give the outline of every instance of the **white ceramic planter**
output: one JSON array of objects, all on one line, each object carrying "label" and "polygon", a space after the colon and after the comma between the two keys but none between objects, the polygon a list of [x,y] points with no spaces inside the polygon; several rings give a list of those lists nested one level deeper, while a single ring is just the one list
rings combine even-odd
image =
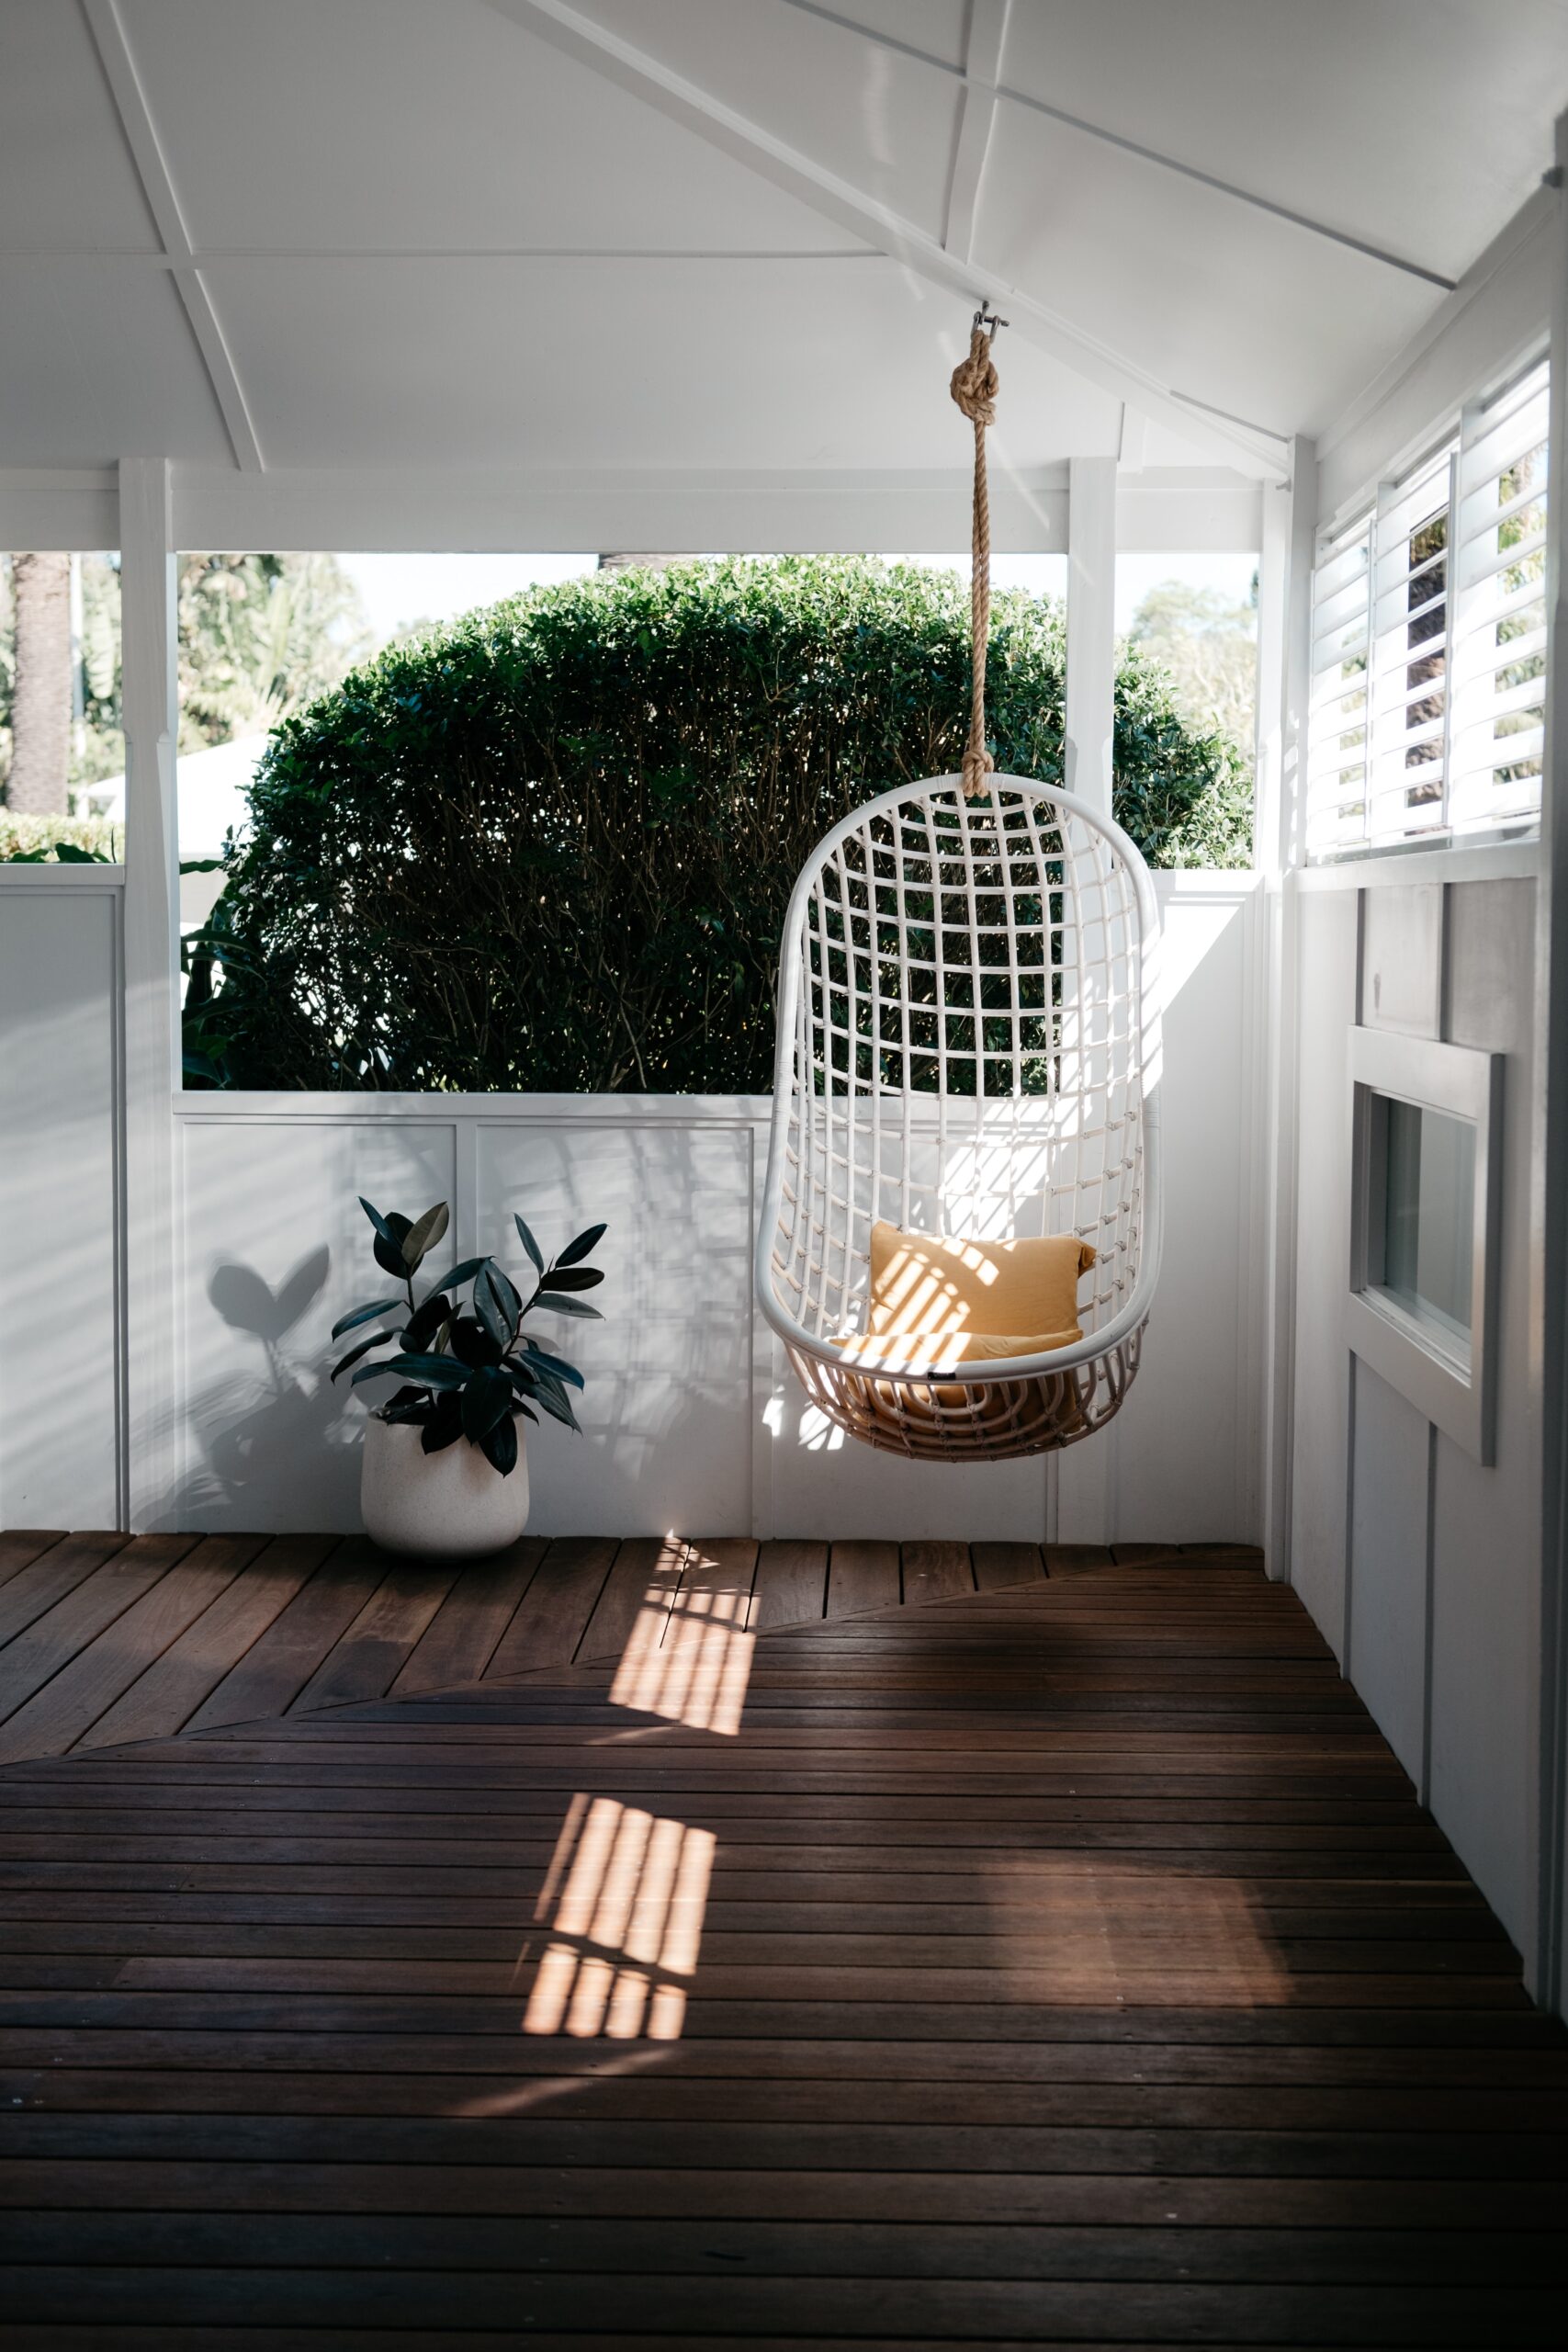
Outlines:
[{"label": "white ceramic planter", "polygon": [[518,1539],[525,1525],[530,1505],[524,1425],[518,1424],[518,1462],[504,1478],[466,1438],[428,1456],[423,1451],[418,1425],[387,1422],[372,1415],[367,1421],[361,1480],[361,1510],[367,1532],[384,1550],[418,1556],[470,1557],[492,1554]]}]

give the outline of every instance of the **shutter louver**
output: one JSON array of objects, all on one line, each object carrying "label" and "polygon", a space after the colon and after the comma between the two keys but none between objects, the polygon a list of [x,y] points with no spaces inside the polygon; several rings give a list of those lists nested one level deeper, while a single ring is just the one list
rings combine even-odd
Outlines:
[{"label": "shutter louver", "polygon": [[1310,859],[1331,854],[1360,842],[1365,834],[1368,746],[1368,684],[1371,522],[1366,517],[1323,549],[1314,578],[1311,704],[1309,720],[1306,852]]}]

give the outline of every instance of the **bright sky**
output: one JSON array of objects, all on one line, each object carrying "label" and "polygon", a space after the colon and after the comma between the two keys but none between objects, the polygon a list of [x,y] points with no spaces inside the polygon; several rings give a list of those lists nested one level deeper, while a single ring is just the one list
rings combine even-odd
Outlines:
[{"label": "bright sky", "polygon": [[[359,588],[368,622],[378,645],[415,620],[444,621],[533,586],[577,577],[594,569],[598,558],[592,553],[479,554],[476,553],[349,553],[338,559]],[[1139,603],[1153,585],[1174,577],[1220,592],[1236,603],[1247,601],[1257,559],[1249,554],[1122,554],[1117,564],[1115,624],[1118,635],[1125,631]],[[993,582],[998,587],[1018,587],[1060,598],[1066,594],[1067,562],[1066,554],[998,555],[993,559]],[[899,560],[968,572],[967,557],[918,553]]]}]

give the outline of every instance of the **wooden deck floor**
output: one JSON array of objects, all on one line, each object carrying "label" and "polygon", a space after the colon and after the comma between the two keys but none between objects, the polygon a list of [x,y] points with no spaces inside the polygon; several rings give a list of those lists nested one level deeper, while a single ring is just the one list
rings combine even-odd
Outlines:
[{"label": "wooden deck floor", "polygon": [[1177,1561],[1111,1568],[756,1635],[719,1560],[672,1606],[629,1611],[615,1658],[399,1696],[415,1645],[396,1595],[394,1696],[144,1741],[16,1763],[0,1779],[5,1985],[0,1994],[0,2302],[7,2352],[535,2344],[592,2347],[960,2346],[1506,2346],[1561,2342],[1562,2172],[1568,2047],[1522,1994],[1517,1958],[1292,1596],[1247,1567]]},{"label": "wooden deck floor", "polygon": [[[152,1535],[0,1532],[0,1763],[249,1721],[622,1655],[632,1627],[652,1605],[679,1622],[691,1611],[759,1631],[1041,1580],[1043,1552],[1028,1544],[842,1544],[526,1539],[502,1556],[474,1566],[393,1561],[363,1538]],[[1111,1554],[1068,1547],[1051,1558],[1058,1576],[1173,1549],[1143,1544]],[[1216,1556],[1190,1545],[1187,1557]]]}]

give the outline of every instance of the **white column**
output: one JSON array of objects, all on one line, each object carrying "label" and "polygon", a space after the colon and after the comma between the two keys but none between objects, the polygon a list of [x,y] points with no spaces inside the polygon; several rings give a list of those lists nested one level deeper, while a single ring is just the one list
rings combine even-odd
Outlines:
[{"label": "white column", "polygon": [[1114,626],[1117,460],[1112,457],[1073,458],[1069,465],[1068,572],[1066,639],[1065,786],[1069,790],[1109,816],[1111,808],[1113,701],[1115,667]]},{"label": "white column", "polygon": [[1292,443],[1290,481],[1263,487],[1254,862],[1265,877],[1259,911],[1267,989],[1259,1091],[1258,1189],[1261,1193],[1261,1452],[1260,1535],[1271,1577],[1289,1579],[1293,1399],[1298,1022],[1296,892],[1289,876],[1300,862],[1304,831],[1305,705],[1309,681],[1312,555],[1316,516],[1317,474],[1314,444],[1299,437]]},{"label": "white column", "polygon": [[173,1097],[180,1074],[176,979],[178,887],[175,763],[178,719],[175,563],[168,463],[161,458],[122,459],[119,469],[122,623],[122,703],[126,761],[124,1088],[125,1101],[125,1397],[130,1527],[139,1531],[168,1523],[178,1474],[175,1216],[175,1184]]},{"label": "white column", "polygon": [[[1539,1086],[1533,1123],[1530,1238],[1533,1351],[1539,1345],[1542,1368],[1542,1607],[1540,1915],[1535,1951],[1526,1955],[1526,1983],[1543,2005],[1568,2013],[1568,503],[1554,492],[1549,508],[1546,547],[1549,628],[1542,829],[1546,865],[1538,898],[1535,1046],[1545,1085]],[[1556,124],[1557,217],[1552,281],[1550,441],[1555,467],[1568,445],[1568,121],[1567,113]]]}]

